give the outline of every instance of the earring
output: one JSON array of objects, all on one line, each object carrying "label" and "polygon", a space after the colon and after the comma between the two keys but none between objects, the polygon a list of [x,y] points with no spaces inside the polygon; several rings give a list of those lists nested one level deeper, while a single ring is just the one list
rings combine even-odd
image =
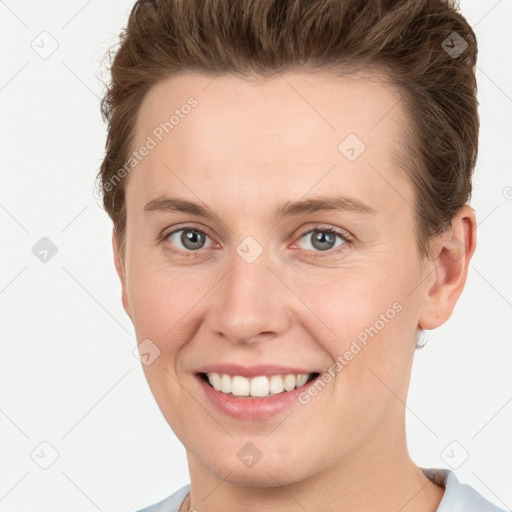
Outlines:
[{"label": "earring", "polygon": [[416,350],[420,350],[424,348],[425,344],[426,345],[430,338],[430,336],[423,331],[422,331],[418,333],[416,345]]}]

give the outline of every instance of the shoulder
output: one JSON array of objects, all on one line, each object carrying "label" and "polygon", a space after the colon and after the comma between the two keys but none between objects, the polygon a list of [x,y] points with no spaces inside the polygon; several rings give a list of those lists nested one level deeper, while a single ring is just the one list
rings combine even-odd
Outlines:
[{"label": "shoulder", "polygon": [[505,511],[487,500],[476,491],[469,485],[460,483],[456,476],[452,471],[445,469],[421,469],[429,479],[438,485],[445,487],[445,491],[442,499],[436,512],[503,512]]},{"label": "shoulder", "polygon": [[158,502],[143,509],[138,510],[137,512],[178,512],[180,507],[188,494],[191,486],[187,484],[175,492],[170,496],[161,501]]}]

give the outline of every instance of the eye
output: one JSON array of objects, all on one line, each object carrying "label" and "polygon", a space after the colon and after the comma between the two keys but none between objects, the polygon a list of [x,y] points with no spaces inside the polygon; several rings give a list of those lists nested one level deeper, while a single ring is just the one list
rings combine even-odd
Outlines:
[{"label": "eye", "polygon": [[299,240],[305,240],[306,244],[311,246],[305,248],[317,252],[322,252],[337,253],[345,248],[341,247],[351,241],[347,235],[329,227],[315,226],[313,230],[309,230],[301,236]]},{"label": "eye", "polygon": [[166,234],[162,237],[172,245],[183,251],[187,252],[196,251],[205,248],[207,240],[211,240],[205,231],[195,227],[185,227]]},{"label": "eye", "polygon": [[[306,245],[305,249],[318,253],[327,253],[326,256],[336,254],[344,249],[345,245],[350,244],[351,240],[350,236],[330,227],[320,226],[316,226],[301,235],[298,244],[303,240]],[[192,253],[197,252],[201,249],[212,247],[212,240],[209,236],[203,229],[193,226],[185,226],[162,235],[161,240],[172,246],[173,251],[185,253]],[[323,256],[322,254],[313,254],[312,257]]]}]

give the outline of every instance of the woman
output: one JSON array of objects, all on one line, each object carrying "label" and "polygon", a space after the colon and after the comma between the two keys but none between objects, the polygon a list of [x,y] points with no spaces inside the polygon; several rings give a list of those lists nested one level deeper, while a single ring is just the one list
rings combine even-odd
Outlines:
[{"label": "woman", "polygon": [[366,1],[247,0],[165,0],[136,2],[112,66],[112,80],[101,107],[109,125],[105,158],[100,171],[105,207],[114,222],[113,247],[125,310],[134,324],[145,375],[163,415],[186,449],[191,483],[145,511],[388,510],[414,511],[499,510],[468,487],[460,484],[452,471],[418,468],[408,455],[405,432],[405,404],[414,353],[423,330],[434,329],[448,320],[463,289],[476,242],[476,219],[469,203],[479,130],[474,71],[478,46],[472,29],[450,2],[438,0]]}]

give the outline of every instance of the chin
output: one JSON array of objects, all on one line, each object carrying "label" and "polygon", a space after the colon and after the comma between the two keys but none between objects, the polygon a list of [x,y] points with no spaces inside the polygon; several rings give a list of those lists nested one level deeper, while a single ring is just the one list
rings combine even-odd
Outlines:
[{"label": "chin", "polygon": [[289,457],[277,457],[275,453],[271,456],[267,456],[263,453],[260,459],[252,465],[247,466],[236,457],[231,458],[226,456],[227,450],[220,454],[209,454],[206,459],[202,457],[202,462],[208,469],[213,474],[220,480],[224,480],[235,485],[251,487],[274,487],[282,485],[290,485],[308,478],[312,473],[314,469],[305,464],[310,461],[306,453],[303,454],[304,460],[301,462],[297,457],[298,454],[296,450],[292,461]]},{"label": "chin", "polygon": [[[272,465],[263,466],[258,469],[254,468],[248,469],[232,468],[230,474],[225,480],[235,485],[242,486],[268,488],[293,484],[306,478],[306,475],[300,475],[295,471],[289,469],[283,470]],[[230,471],[227,467],[224,476]]]}]

